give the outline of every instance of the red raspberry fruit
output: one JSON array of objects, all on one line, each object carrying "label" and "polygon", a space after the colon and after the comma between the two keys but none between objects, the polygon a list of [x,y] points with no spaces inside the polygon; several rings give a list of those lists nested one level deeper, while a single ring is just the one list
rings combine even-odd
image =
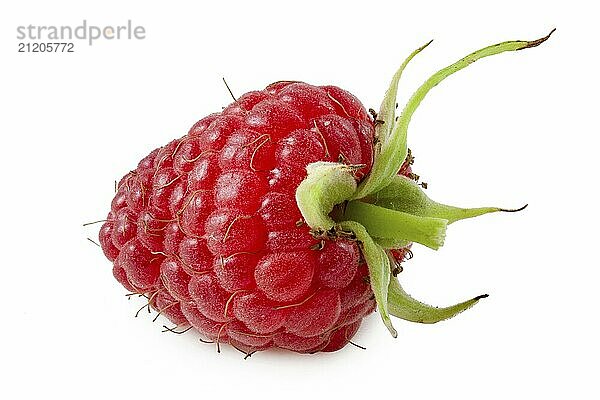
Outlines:
[{"label": "red raspberry fruit", "polygon": [[536,46],[548,37],[532,42],[507,42],[481,50],[436,73],[416,92],[398,119],[395,115],[395,100],[398,81],[407,62],[426,46],[415,51],[395,75],[378,114],[369,115],[358,99],[336,86],[315,86],[300,82],[276,82],[264,90],[246,93],[219,113],[201,119],[182,137],[152,152],[122,178],[99,237],[105,256],[113,262],[113,276],[130,291],[148,297],[148,305],[180,327],[192,326],[209,341],[230,344],[246,352],[276,347],[299,352],[334,351],[346,345],[357,331],[363,318],[377,308],[390,331],[395,335],[388,314],[409,320],[430,323],[449,318],[474,304],[481,296],[448,308],[435,308],[416,301],[404,292],[395,278],[412,242],[417,242],[436,249],[442,245],[447,223],[496,211],[508,211],[497,208],[462,209],[435,203],[425,196],[411,171],[412,157],[406,148],[406,130],[412,114],[428,90],[448,75],[487,55]]}]

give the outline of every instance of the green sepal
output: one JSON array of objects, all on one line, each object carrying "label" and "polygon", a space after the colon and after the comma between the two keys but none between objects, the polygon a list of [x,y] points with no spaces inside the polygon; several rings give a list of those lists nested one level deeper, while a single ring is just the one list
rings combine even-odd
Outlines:
[{"label": "green sepal", "polygon": [[392,324],[388,309],[388,289],[390,281],[391,271],[390,261],[385,251],[378,245],[373,240],[365,228],[357,222],[351,221],[345,221],[338,224],[342,230],[352,232],[356,237],[360,244],[363,256],[367,264],[369,272],[369,279],[372,291],[373,291],[377,305],[377,309],[385,325],[393,337],[397,337],[397,333]]},{"label": "green sepal", "polygon": [[483,298],[488,297],[488,294],[481,295],[466,301],[447,307],[440,308],[431,306],[418,301],[414,299],[404,291],[397,279],[393,277],[389,281],[388,298],[388,309],[390,314],[394,316],[408,321],[422,323],[430,324],[451,318],[471,307]]},{"label": "green sepal", "polygon": [[384,238],[377,237],[373,237],[373,239],[378,245],[384,249],[397,249],[402,248],[407,246],[412,243],[411,242],[407,240],[402,239]]},{"label": "green sepal", "polygon": [[339,163],[323,162],[310,163],[306,168],[307,172],[307,177],[301,182],[296,191],[296,202],[303,217],[307,224],[314,230],[328,230],[334,227],[335,223],[329,215],[332,211],[335,205],[343,202],[352,196],[356,189],[356,181],[352,174],[355,167]]},{"label": "green sepal", "polygon": [[[416,90],[407,103],[399,117],[396,121],[393,113],[387,113],[384,117],[385,134],[377,138],[381,142],[381,151],[376,151],[374,162],[371,172],[359,186],[353,199],[360,199],[376,192],[386,186],[397,173],[405,159],[407,154],[407,130],[413,114],[429,91],[449,76],[465,68],[479,59],[509,51],[514,51],[538,46],[549,38],[554,31],[553,29],[547,36],[533,41],[508,41],[489,46],[476,51],[435,73]],[[382,104],[382,108],[387,111],[388,107],[391,98],[396,96],[398,80],[407,63],[417,54],[429,44],[429,43],[412,53],[402,65],[394,77]],[[394,124],[390,131],[388,120],[391,114]]]},{"label": "green sepal", "polygon": [[468,208],[461,208],[438,203],[432,200],[428,197],[417,183],[403,176],[396,176],[390,184],[366,200],[378,206],[385,208],[403,212],[422,217],[431,217],[440,218],[448,220],[448,224],[464,219],[471,218],[490,213],[502,211],[515,211],[494,207]]},{"label": "green sepal", "polygon": [[431,43],[431,41],[414,51],[406,58],[394,75],[386,92],[378,113],[375,125],[375,156],[373,165],[369,174],[361,183],[353,199],[359,199],[371,193],[375,192],[386,185],[389,177],[394,175],[398,171],[407,155],[408,151],[406,133],[402,135],[394,131],[396,117],[395,113],[397,105],[396,100],[398,88],[398,84],[403,72],[407,65],[414,57]]},{"label": "green sepal", "polygon": [[404,241],[419,243],[436,250],[440,248],[444,242],[446,232],[447,220],[442,218],[422,217],[403,212],[385,208],[372,204],[365,203],[360,201],[351,201],[346,205],[343,217],[346,220],[359,222],[369,233],[373,237],[385,239],[390,243],[397,240],[400,244]]}]

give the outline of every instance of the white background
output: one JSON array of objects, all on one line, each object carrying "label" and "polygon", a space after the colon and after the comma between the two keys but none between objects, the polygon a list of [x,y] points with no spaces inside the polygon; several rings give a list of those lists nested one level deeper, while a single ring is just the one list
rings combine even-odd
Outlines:
[{"label": "white background", "polygon": [[[598,45],[597,14],[588,1],[416,2],[258,2],[193,2],[104,1],[96,2],[41,1],[2,2],[0,17],[0,87],[2,266],[1,390],[4,398],[118,399],[229,398],[382,398],[415,399],[598,398],[598,212]],[[409,52],[433,37],[434,43],[410,64],[401,83],[401,104],[429,74],[476,49],[503,40],[540,38],[553,27],[559,28],[550,41],[534,49],[487,58],[448,79],[431,92],[413,118],[408,141],[416,156],[415,170],[428,182],[430,197],[458,205],[530,206],[524,213],[487,216],[450,226],[445,247],[437,252],[415,245],[415,258],[406,264],[400,280],[413,296],[435,305],[446,305],[486,292],[490,297],[456,318],[433,326],[394,320],[400,336],[392,340],[376,314],[367,319],[354,340],[367,348],[366,352],[350,345],[334,354],[301,355],[274,351],[259,353],[244,361],[241,354],[226,346],[220,354],[190,333],[179,336],[161,332],[162,319],[152,324],[149,314],[133,317],[142,300],[126,301],[124,290],[113,280],[109,263],[87,237],[96,237],[98,226],[82,227],[82,223],[106,217],[115,182],[152,149],[182,135],[198,119],[231,101],[220,79],[225,76],[236,95],[284,78],[340,86],[357,95],[367,107],[377,108],[392,73]],[[141,41],[98,41],[92,46],[77,42],[74,54],[17,54],[17,25],[79,25],[84,18],[94,25],[120,25],[129,20],[146,28],[147,38]]]}]

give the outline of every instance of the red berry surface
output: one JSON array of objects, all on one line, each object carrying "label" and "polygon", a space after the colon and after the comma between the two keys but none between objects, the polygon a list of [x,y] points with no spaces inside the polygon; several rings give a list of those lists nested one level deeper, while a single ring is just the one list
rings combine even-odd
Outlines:
[{"label": "red berry surface", "polygon": [[316,161],[330,161],[365,165],[355,174],[357,181],[368,173],[373,161],[374,123],[362,104],[350,93],[333,86],[320,87],[298,82],[277,82],[262,91],[248,92],[218,114],[213,114],[198,121],[185,136],[153,151],[120,181],[107,220],[100,230],[100,242],[107,258],[113,262],[113,275],[129,291],[146,295],[155,309],[180,327],[190,325],[208,340],[231,344],[245,351],[261,350],[274,347],[300,352],[335,351],[345,346],[357,330],[363,318],[374,310],[375,303],[368,279],[368,271],[356,242],[346,239],[320,242],[313,238],[296,205],[295,190],[306,175],[306,165]]}]

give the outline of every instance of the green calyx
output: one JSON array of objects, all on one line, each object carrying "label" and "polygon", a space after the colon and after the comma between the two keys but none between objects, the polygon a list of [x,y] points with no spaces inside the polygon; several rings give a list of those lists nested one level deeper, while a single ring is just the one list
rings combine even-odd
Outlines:
[{"label": "green calyx", "polygon": [[508,51],[514,51],[537,46],[549,38],[553,31],[545,37],[532,41],[509,41],[486,47],[474,52],[434,74],[421,85],[409,100],[399,116],[395,115],[398,84],[403,71],[412,58],[428,46],[430,42],[416,50],[405,60],[393,77],[380,108],[375,126],[375,157],[370,173],[357,185],[353,172],[362,167],[328,162],[320,162],[307,165],[307,178],[297,187],[296,200],[305,221],[309,225],[314,236],[328,240],[347,238],[358,242],[369,270],[370,282],[381,318],[392,335],[396,338],[396,332],[392,325],[390,315],[410,321],[424,323],[433,323],[450,318],[474,305],[484,294],[446,308],[433,307],[415,300],[405,292],[392,272],[392,266],[396,263],[389,250],[404,248],[414,242],[436,250],[443,245],[447,226],[457,221],[499,211],[512,212],[524,209],[506,209],[495,207],[463,208],[446,205],[431,200],[417,183],[397,173],[408,157],[407,136],[408,125],[418,106],[429,91],[447,77],[482,58]]}]

